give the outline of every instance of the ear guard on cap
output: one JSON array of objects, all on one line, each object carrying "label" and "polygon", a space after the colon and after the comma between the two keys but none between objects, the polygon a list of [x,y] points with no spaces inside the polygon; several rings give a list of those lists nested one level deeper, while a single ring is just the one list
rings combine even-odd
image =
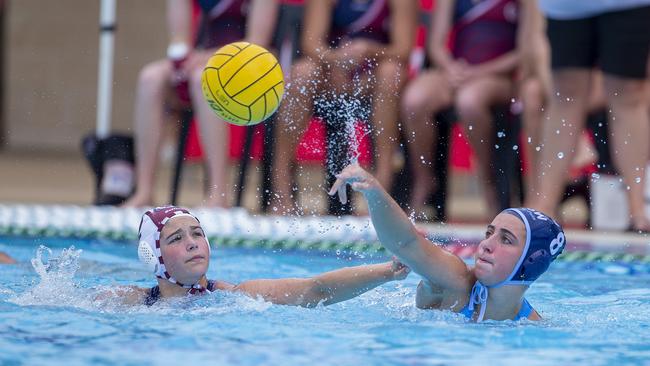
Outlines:
[{"label": "ear guard on cap", "polygon": [[147,269],[154,273],[157,273],[159,262],[157,257],[149,245],[144,241],[140,241],[138,247],[138,255],[139,259],[142,263],[146,265]]}]

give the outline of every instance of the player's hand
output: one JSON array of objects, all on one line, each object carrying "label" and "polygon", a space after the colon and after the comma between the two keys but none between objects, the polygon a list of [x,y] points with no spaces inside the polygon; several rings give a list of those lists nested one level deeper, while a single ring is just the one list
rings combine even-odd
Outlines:
[{"label": "player's hand", "polygon": [[392,279],[395,280],[402,280],[406,278],[409,274],[411,270],[408,266],[400,262],[397,258],[398,257],[393,256],[392,258],[391,267]]},{"label": "player's hand", "polygon": [[332,186],[328,194],[332,196],[338,192],[340,202],[344,204],[347,202],[347,198],[346,185],[349,184],[353,190],[358,191],[365,194],[371,191],[381,189],[381,186],[377,180],[369,173],[357,164],[350,164],[339,173],[336,176],[337,179]]}]

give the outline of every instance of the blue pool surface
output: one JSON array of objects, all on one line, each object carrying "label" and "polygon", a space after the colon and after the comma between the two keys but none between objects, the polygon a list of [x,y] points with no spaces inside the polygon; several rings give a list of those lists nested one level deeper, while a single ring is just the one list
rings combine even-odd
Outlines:
[{"label": "blue pool surface", "polygon": [[[610,263],[557,263],[527,292],[527,298],[545,319],[541,322],[497,322],[471,323],[454,313],[417,309],[414,304],[415,288],[420,278],[412,273],[405,281],[389,283],[347,302],[311,309],[274,305],[239,295],[220,292],[146,306],[126,307],[107,301],[94,301],[94,295],[110,286],[125,285],[153,286],[155,279],[139,264],[134,243],[48,239],[0,238],[0,251],[8,252],[20,262],[16,265],[0,267],[0,365],[156,365],[160,364],[317,365],[472,365],[476,364],[499,365],[650,365],[650,273],[639,266],[634,269]],[[304,277],[341,267],[387,260],[381,255],[356,256],[314,253],[217,248],[213,250],[208,277],[235,283],[254,278]],[[72,245],[81,253],[68,252],[69,262],[39,276],[32,264],[40,245],[46,245],[57,256]]]}]

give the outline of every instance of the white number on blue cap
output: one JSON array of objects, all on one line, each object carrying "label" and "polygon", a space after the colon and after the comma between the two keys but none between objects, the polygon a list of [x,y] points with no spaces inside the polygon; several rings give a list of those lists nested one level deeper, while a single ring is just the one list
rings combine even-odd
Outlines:
[{"label": "white number on blue cap", "polygon": [[555,239],[552,240],[550,244],[550,251],[551,255],[554,255],[565,246],[565,237],[563,232],[560,232]]}]

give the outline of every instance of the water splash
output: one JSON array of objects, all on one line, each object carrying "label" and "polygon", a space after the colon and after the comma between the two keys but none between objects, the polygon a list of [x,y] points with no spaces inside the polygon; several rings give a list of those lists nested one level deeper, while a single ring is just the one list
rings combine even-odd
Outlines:
[{"label": "water splash", "polygon": [[73,281],[74,276],[79,267],[78,260],[83,250],[77,250],[74,246],[64,249],[58,257],[54,257],[51,249],[42,245],[37,249],[36,256],[31,261],[33,267],[40,278],[40,282],[24,293],[20,294],[11,300],[17,304],[22,305],[81,305],[85,300],[83,292],[79,293],[79,285]]},{"label": "water splash", "polygon": [[[71,280],[76,272],[79,268],[78,260],[83,250],[77,250],[73,245],[69,248],[63,249],[59,257],[52,257],[53,254],[51,249],[45,246],[40,245],[36,253],[36,257],[31,259],[32,265],[41,278],[41,283],[45,283],[62,280]],[[47,258],[46,262],[42,261]],[[47,256],[43,255],[47,252]]]}]

